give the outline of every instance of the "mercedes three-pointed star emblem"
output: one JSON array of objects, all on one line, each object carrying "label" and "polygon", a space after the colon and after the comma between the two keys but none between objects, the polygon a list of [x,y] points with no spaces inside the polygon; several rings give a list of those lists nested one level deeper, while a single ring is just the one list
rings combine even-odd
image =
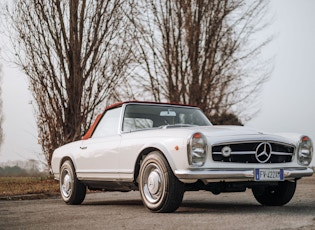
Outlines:
[{"label": "mercedes three-pointed star emblem", "polygon": [[259,144],[256,149],[256,153],[255,156],[258,162],[261,163],[265,163],[270,159],[272,151],[272,147],[271,147],[270,143],[266,142],[263,142]]}]

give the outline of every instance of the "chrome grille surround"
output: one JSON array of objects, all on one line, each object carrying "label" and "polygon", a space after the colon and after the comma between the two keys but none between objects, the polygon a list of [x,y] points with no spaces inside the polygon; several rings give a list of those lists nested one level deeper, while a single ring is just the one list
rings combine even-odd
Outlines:
[{"label": "chrome grille surround", "polygon": [[[284,163],[291,162],[295,151],[295,146],[289,144],[272,141],[253,141],[251,142],[241,142],[223,143],[217,144],[212,146],[212,160],[216,162],[224,162],[245,163]],[[257,157],[257,152],[263,151],[261,146],[265,146],[271,146],[271,149],[267,151],[269,156],[264,160],[262,160]],[[230,156],[223,156],[222,149],[227,146],[232,149],[231,150]]]}]

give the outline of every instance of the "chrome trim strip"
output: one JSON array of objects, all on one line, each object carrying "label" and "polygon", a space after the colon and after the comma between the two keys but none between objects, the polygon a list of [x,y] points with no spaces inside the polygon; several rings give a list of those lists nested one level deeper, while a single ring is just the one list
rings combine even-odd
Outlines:
[{"label": "chrome trim strip", "polygon": [[[256,152],[254,151],[234,151],[234,152],[232,151],[230,155],[255,155]],[[220,152],[212,152],[212,154],[217,155],[222,155],[222,153]]]},{"label": "chrome trim strip", "polygon": [[[232,150],[231,155],[255,155],[256,152],[254,151],[235,151],[233,152]],[[274,155],[285,155],[292,156],[293,154],[294,153],[278,152],[272,151],[271,154]],[[212,152],[212,154],[217,155],[222,155],[222,153],[220,152]]]},{"label": "chrome trim strip", "polygon": [[111,181],[128,182],[132,182],[133,180],[133,172],[129,170],[113,171],[107,170],[109,171],[100,171],[102,170],[96,171],[92,171],[80,170],[82,171],[77,171],[76,173],[79,180],[101,181],[106,181],[110,182]]},{"label": "chrome trim strip", "polygon": [[293,153],[279,152],[272,151],[271,154],[274,155],[285,155],[292,156],[293,154]]}]

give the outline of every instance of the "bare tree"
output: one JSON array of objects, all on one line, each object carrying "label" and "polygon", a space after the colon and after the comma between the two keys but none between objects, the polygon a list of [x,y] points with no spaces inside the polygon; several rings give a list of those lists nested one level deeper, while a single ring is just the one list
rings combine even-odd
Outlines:
[{"label": "bare tree", "polygon": [[110,100],[114,88],[121,83],[126,75],[131,53],[128,43],[129,35],[128,21],[125,16],[128,8],[123,0],[36,0],[28,1],[18,0],[12,9],[7,8],[7,19],[12,29],[15,33],[11,36],[16,54],[16,63],[21,67],[28,77],[30,84],[30,88],[37,103],[36,111],[37,121],[42,148],[49,166],[53,150],[59,146],[72,141],[78,140],[90,125],[95,113],[99,111],[99,107],[104,105],[104,100]]},{"label": "bare tree", "polygon": [[[250,103],[257,95],[262,84],[268,77],[270,73],[270,69],[263,60],[259,58],[259,54],[271,39],[269,37],[258,42],[257,33],[266,27],[262,22],[267,11],[268,1],[260,0],[256,1],[234,0],[216,0],[212,1],[202,0],[149,0],[138,4],[137,10],[133,13],[131,19],[138,31],[137,48],[135,55],[140,66],[132,84],[138,84],[149,93],[154,100],[158,101],[165,100],[175,102],[199,105],[209,117],[213,117],[215,123],[222,123],[220,117],[229,114],[236,114],[244,119],[248,118],[239,113],[245,106],[249,112],[248,107],[252,107]],[[141,91],[141,96],[145,95]]]}]

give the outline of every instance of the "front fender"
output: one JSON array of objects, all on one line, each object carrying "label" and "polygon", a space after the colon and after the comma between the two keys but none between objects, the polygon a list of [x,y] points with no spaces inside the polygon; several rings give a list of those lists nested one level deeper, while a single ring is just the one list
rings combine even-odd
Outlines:
[{"label": "front fender", "polygon": [[183,169],[188,167],[187,150],[187,140],[184,141],[183,139],[176,139],[178,140],[167,141],[167,143],[159,142],[149,143],[144,146],[143,147],[141,151],[141,152],[145,152],[146,149],[155,149],[160,151],[164,156],[168,162],[174,174],[177,169]]}]

